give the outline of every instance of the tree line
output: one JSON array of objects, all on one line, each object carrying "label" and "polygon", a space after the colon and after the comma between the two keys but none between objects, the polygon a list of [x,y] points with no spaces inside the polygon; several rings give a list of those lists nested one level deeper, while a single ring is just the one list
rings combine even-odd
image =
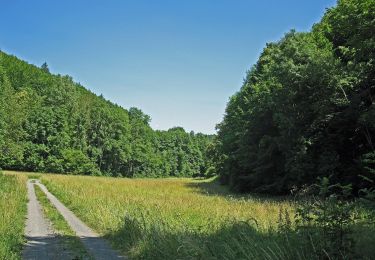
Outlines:
[{"label": "tree line", "polygon": [[229,184],[234,190],[260,192],[272,194],[285,194],[293,190],[302,188],[315,182],[318,177],[328,176],[333,183],[351,184],[354,192],[374,183],[371,179],[374,173],[375,159],[374,145],[375,127],[375,109],[374,105],[375,83],[375,0],[339,0],[336,6],[327,10],[319,23],[315,24],[310,32],[290,32],[277,42],[267,44],[257,62],[248,72],[240,90],[231,97],[227,105],[224,119],[218,126],[218,135],[215,141],[216,149],[216,168],[220,175],[222,183]]},{"label": "tree line", "polygon": [[212,166],[207,157],[207,148],[211,142],[212,136],[192,132],[186,133],[183,128],[177,127],[164,131],[154,131],[150,126],[150,117],[137,108],[125,109],[89,91],[79,84],[74,82],[70,76],[54,75],[50,73],[47,64],[43,64],[40,68],[22,61],[16,57],[0,51],[0,167],[6,169],[45,172],[135,177],[183,176],[187,177],[204,175]]},{"label": "tree line", "polygon": [[217,125],[217,136],[189,133],[178,127],[163,131],[155,131],[149,125],[150,117],[137,108],[125,109],[87,90],[68,76],[52,75],[46,63],[39,68],[0,51],[0,167],[10,169],[64,173],[135,177],[182,176],[191,177],[218,174],[222,183],[230,185],[234,190],[281,194],[301,189],[315,182],[318,177],[329,177],[332,183],[350,184],[356,193],[374,183],[375,155],[374,149],[375,121],[374,95],[375,89],[375,0],[339,0],[336,6],[327,10],[319,23],[315,24],[309,32],[290,31],[280,41],[267,44],[255,65],[248,71],[241,89],[231,97],[227,105],[223,121]]}]

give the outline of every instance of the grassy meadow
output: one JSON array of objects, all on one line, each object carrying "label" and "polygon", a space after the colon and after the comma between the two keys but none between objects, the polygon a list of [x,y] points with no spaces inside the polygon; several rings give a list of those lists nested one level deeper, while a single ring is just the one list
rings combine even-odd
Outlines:
[{"label": "grassy meadow", "polygon": [[0,172],[0,259],[19,259],[21,255],[22,246],[24,242],[24,237],[23,237],[25,221],[27,199],[26,194],[26,184],[27,176],[23,175],[19,175],[13,176],[9,175],[5,175]]},{"label": "grassy meadow", "polygon": [[278,228],[279,210],[288,211],[292,217],[295,205],[290,201],[248,196],[241,197],[232,195],[223,187],[219,185],[213,180],[171,179],[123,179],[95,177],[56,175],[44,175],[41,179],[46,186],[84,221],[111,241],[113,245],[131,258],[166,259],[277,259],[294,258],[298,250],[276,232]]},{"label": "grassy meadow", "polygon": [[[294,217],[298,204],[290,198],[261,197],[254,195],[238,195],[229,192],[225,186],[219,185],[215,179],[199,180],[184,178],[152,179],[133,179],[66,175],[21,173],[6,172],[16,176],[7,176],[9,184],[17,187],[18,192],[12,194],[13,198],[18,198],[18,207],[23,214],[13,213],[19,224],[14,226],[8,224],[9,234],[18,239],[13,244],[6,240],[3,244],[18,245],[22,238],[25,197],[25,179],[30,178],[39,178],[56,197],[92,228],[110,241],[113,246],[132,259],[315,259],[324,258],[316,248],[319,242],[319,236],[310,241],[294,231],[295,225]],[[359,223],[354,229],[353,238],[355,246],[351,255],[358,255],[360,259],[372,259],[375,237],[374,228]],[[64,221],[41,192],[37,188],[37,195],[43,206],[46,214],[52,221],[56,229],[63,236],[68,238],[68,246],[85,255],[79,242]],[[9,255],[18,250],[1,249],[0,253]],[[332,257],[327,255],[328,259],[348,259],[340,256]],[[9,212],[17,206],[13,206]]]}]

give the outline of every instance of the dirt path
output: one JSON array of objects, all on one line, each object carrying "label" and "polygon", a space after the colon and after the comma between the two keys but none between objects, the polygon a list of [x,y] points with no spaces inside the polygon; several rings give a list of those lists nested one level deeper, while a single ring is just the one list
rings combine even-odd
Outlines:
[{"label": "dirt path", "polygon": [[91,230],[88,226],[75,216],[74,213],[64,206],[54,195],[49,192],[45,186],[38,181],[36,181],[36,185],[40,187],[47,196],[50,201],[57,209],[67,222],[72,229],[81,240],[88,251],[95,259],[125,259],[125,258],[112,249],[109,244],[96,233]]},{"label": "dirt path", "polygon": [[27,207],[27,214],[26,227],[25,234],[27,239],[27,243],[23,251],[23,259],[31,260],[32,259],[44,260],[51,259],[72,259],[70,251],[64,249],[60,240],[54,233],[50,222],[44,217],[41,205],[39,203],[35,194],[34,186],[33,182],[29,180],[27,183],[28,191],[28,197],[29,201]]}]

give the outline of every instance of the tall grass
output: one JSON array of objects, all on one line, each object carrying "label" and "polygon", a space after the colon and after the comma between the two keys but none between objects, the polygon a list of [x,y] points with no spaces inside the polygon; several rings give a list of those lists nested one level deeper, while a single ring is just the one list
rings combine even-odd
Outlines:
[{"label": "tall grass", "polygon": [[[322,255],[329,259],[336,259],[334,255],[328,255],[319,246],[326,237],[312,234],[321,234],[319,226],[308,226],[311,232],[307,233],[295,223],[294,215],[296,208],[301,209],[301,205],[286,198],[268,198],[251,195],[234,195],[214,180],[201,181],[189,179],[122,179],[98,177],[43,174],[38,176],[55,195],[91,227],[111,241],[114,246],[133,259],[319,259]],[[360,259],[374,259],[373,254],[375,247],[375,227],[363,222],[356,222],[348,239],[354,243],[352,255]],[[365,210],[361,210],[359,206],[356,214],[369,214]],[[29,172],[21,176],[31,176]],[[338,259],[349,259],[342,257]]]},{"label": "tall grass", "polygon": [[293,203],[287,200],[253,197],[255,196],[234,196],[214,181],[196,181],[189,179],[119,179],[98,177],[47,175],[41,178],[49,189],[80,217],[92,227],[105,236],[117,247],[132,258],[147,259],[290,259],[294,258],[296,252],[290,252],[291,245],[293,238],[288,241],[277,233],[279,214],[280,208],[293,214],[294,208]]},{"label": "tall grass", "polygon": [[5,175],[0,172],[0,259],[20,259],[21,255],[22,246],[24,242],[24,237],[23,239],[25,221],[27,197],[26,196],[26,183],[27,177],[22,175],[13,176],[9,175]]}]

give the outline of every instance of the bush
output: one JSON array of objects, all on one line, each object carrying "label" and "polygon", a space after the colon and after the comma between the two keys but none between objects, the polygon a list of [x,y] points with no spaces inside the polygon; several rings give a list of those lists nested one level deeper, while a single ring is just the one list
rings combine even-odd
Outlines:
[{"label": "bush", "polygon": [[217,174],[216,171],[215,167],[211,166],[206,170],[206,171],[204,175],[207,179],[208,178],[215,176]]},{"label": "bush", "polygon": [[328,177],[320,178],[320,184],[316,185],[319,190],[319,196],[315,197],[300,204],[296,211],[296,228],[298,233],[304,238],[312,244],[318,258],[341,259],[350,259],[355,258],[355,254],[354,249],[355,245],[352,236],[354,231],[353,227],[357,217],[355,213],[355,205],[352,201],[348,200],[351,193],[351,185],[343,186],[339,184],[330,185]]}]

